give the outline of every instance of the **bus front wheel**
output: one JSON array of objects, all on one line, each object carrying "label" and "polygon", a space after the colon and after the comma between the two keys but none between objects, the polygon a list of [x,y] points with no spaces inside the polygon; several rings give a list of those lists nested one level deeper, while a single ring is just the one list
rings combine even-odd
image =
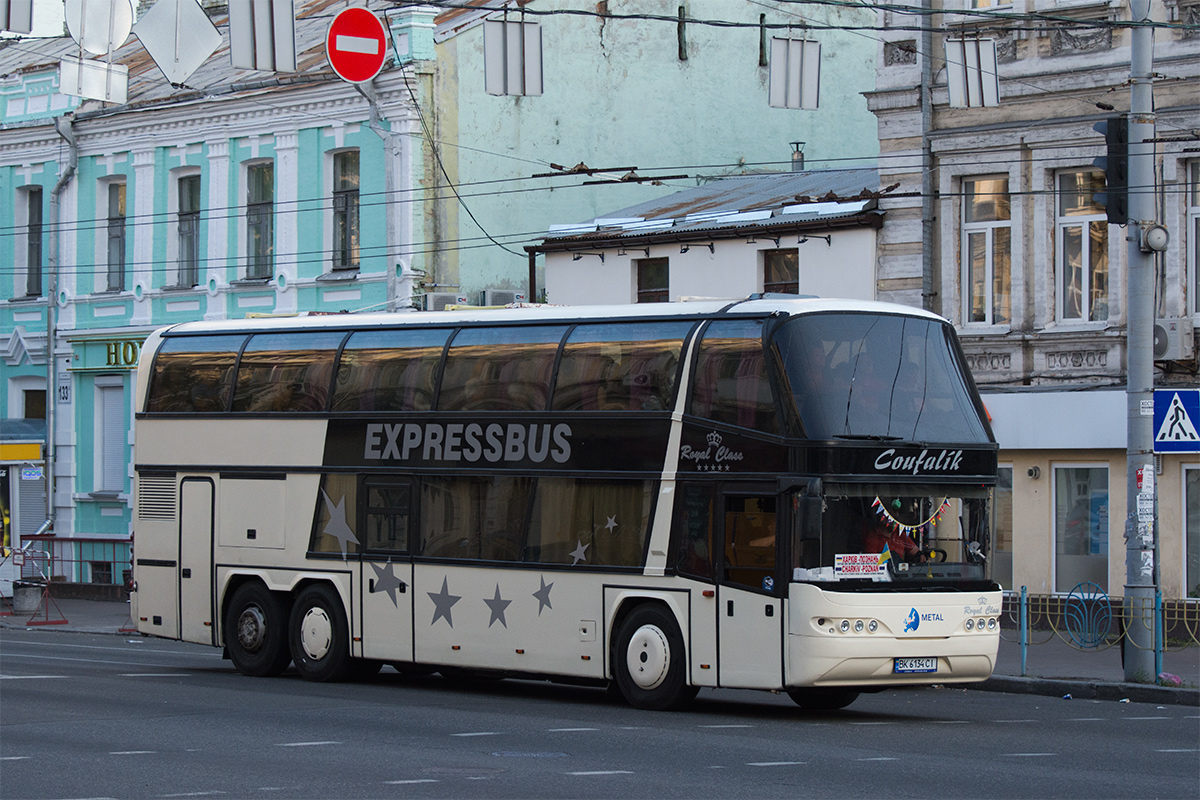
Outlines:
[{"label": "bus front wheel", "polygon": [[685,673],[685,651],[682,636],[672,614],[658,605],[641,605],[632,611],[620,625],[614,662],[617,684],[624,698],[634,707],[653,710],[666,710],[680,707],[695,697],[698,689],[687,685]]},{"label": "bus front wheel", "polygon": [[289,627],[289,639],[292,659],[300,675],[306,680],[324,682],[341,680],[347,676],[352,665],[349,653],[347,624],[338,595],[326,585],[316,584],[303,589],[293,605]]},{"label": "bus front wheel", "polygon": [[288,645],[286,608],[277,596],[260,583],[246,583],[235,590],[227,607],[223,628],[225,646],[234,665],[244,675],[255,677],[273,676],[282,673],[291,661]]},{"label": "bus front wheel", "polygon": [[844,688],[792,688],[787,690],[788,694],[797,705],[808,710],[836,710],[844,708],[851,704],[859,696],[860,692],[856,690]]}]

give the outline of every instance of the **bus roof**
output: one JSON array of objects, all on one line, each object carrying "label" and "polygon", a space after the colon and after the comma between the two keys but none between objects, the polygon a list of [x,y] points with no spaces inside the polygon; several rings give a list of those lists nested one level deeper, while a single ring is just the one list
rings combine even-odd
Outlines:
[{"label": "bus roof", "polygon": [[575,306],[540,305],[509,308],[474,308],[436,312],[401,312],[358,314],[335,314],[186,322],[162,329],[160,335],[184,335],[206,333],[232,333],[244,331],[281,331],[303,329],[353,329],[415,325],[444,326],[565,322],[569,323],[593,320],[623,320],[707,317],[722,313],[741,316],[767,316],[777,312],[792,315],[831,312],[861,312],[911,316],[943,321],[939,316],[915,307],[872,301],[800,297],[786,298],[769,296],[740,300],[728,299],[646,304]]}]

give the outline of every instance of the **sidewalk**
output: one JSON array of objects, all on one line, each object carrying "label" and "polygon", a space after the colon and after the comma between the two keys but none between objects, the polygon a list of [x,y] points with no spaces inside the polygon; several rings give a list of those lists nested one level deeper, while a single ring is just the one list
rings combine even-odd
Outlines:
[{"label": "sidewalk", "polygon": [[[1119,646],[1102,651],[1080,651],[1050,632],[1032,631],[1026,659],[1026,675],[1021,675],[1021,651],[1015,630],[1004,630],[1002,635],[996,669],[991,680],[971,686],[976,690],[1043,695],[1062,698],[1070,694],[1072,699],[1127,700],[1160,704],[1200,705],[1200,646],[1165,652],[1162,670],[1181,677],[1185,686],[1178,688],[1125,682]],[[129,603],[63,599],[56,599],[57,610],[52,604],[48,615],[43,607],[37,613],[37,620],[66,618],[67,623],[42,625],[40,629],[109,634],[118,634],[132,627]],[[29,616],[0,616],[0,628],[25,628]],[[10,607],[4,602],[0,606],[6,611]]]}]

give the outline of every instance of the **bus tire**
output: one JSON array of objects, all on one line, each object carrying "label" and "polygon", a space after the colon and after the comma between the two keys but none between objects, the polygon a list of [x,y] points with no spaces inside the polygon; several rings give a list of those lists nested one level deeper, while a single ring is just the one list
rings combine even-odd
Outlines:
[{"label": "bus tire", "polygon": [[846,707],[855,701],[861,692],[850,688],[828,687],[805,687],[801,688],[791,688],[787,690],[788,695],[797,705],[808,710],[838,710]]},{"label": "bus tire", "polygon": [[303,679],[318,682],[342,681],[349,674],[351,666],[347,625],[339,595],[325,584],[313,584],[302,590],[293,605],[289,627],[289,640],[292,660]]},{"label": "bus tire", "polygon": [[244,675],[255,677],[275,676],[283,672],[292,660],[288,645],[287,624],[287,608],[277,595],[258,582],[250,582],[242,585],[235,590],[226,608],[223,626],[224,642],[234,666]]},{"label": "bus tire", "polygon": [[672,614],[663,607],[652,604],[643,604],[634,609],[623,621],[619,628],[614,656],[614,668],[617,684],[623,697],[634,707],[652,710],[668,710],[681,707],[695,697],[697,689],[686,684],[685,667],[685,649],[679,628]]}]

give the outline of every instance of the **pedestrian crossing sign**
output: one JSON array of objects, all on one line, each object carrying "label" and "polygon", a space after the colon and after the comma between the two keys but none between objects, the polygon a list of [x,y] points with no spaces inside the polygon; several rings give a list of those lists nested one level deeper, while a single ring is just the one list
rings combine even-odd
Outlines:
[{"label": "pedestrian crossing sign", "polygon": [[1155,453],[1176,452],[1200,452],[1200,389],[1167,389],[1154,391],[1154,442],[1153,449]]}]

